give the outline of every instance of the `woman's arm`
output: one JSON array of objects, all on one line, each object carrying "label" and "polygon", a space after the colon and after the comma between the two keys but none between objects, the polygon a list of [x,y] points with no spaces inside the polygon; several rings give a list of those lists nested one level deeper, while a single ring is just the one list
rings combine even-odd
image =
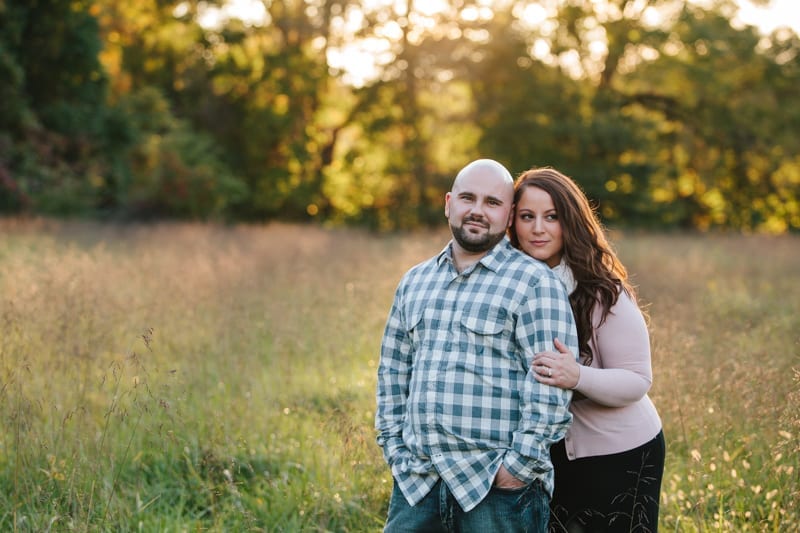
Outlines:
[{"label": "woman's arm", "polygon": [[623,291],[603,324],[597,327],[594,338],[594,358],[602,367],[590,367],[577,364],[569,351],[556,345],[557,352],[545,352],[537,354],[533,361],[536,377],[541,382],[565,388],[571,388],[588,398],[600,404],[613,407],[623,406],[638,401],[648,392],[652,382],[651,356],[648,330],[641,312],[636,303]]}]

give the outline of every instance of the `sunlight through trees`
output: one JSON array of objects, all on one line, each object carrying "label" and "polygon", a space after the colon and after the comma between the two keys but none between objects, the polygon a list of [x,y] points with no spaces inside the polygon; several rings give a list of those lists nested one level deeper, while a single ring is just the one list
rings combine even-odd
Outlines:
[{"label": "sunlight through trees", "polygon": [[800,230],[800,170],[798,34],[785,26],[766,34],[745,23],[734,0],[706,3],[681,0],[634,1],[412,0],[237,0],[229,2],[169,1],[53,0],[46,5],[13,0],[0,4],[0,211],[130,218],[171,217],[255,221],[276,219],[362,225],[377,229],[411,228],[440,221],[442,198],[456,170],[473,157],[495,157],[516,173],[533,166],[557,166],[581,183],[608,224],[657,228],[731,229],[777,233]]}]

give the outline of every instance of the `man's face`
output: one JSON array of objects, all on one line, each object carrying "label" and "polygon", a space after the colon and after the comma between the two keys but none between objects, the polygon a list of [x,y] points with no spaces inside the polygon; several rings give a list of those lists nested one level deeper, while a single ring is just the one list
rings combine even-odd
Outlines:
[{"label": "man's face", "polygon": [[465,251],[473,254],[487,252],[502,240],[511,221],[513,194],[513,187],[501,176],[489,169],[479,167],[458,177],[453,186],[453,190],[446,195],[445,212],[455,241]]}]

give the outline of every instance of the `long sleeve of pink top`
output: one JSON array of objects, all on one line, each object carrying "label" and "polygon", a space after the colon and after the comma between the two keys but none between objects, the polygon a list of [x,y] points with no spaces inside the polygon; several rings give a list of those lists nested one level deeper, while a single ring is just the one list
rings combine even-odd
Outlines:
[{"label": "long sleeve of pink top", "polygon": [[579,380],[575,389],[585,397],[573,400],[571,407],[574,419],[565,439],[567,454],[570,459],[598,455],[605,455],[630,450],[647,442],[657,435],[662,426],[658,413],[647,393],[652,383],[651,355],[648,329],[638,305],[623,291],[604,322],[600,325],[601,309],[597,305],[593,311],[594,335],[589,344],[594,357],[590,366],[581,366]]}]

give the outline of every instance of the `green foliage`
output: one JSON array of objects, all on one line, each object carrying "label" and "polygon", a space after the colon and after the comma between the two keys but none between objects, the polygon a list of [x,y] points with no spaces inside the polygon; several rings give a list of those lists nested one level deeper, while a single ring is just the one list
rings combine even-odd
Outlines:
[{"label": "green foliage", "polygon": [[777,43],[761,51],[763,47],[753,29],[734,30],[727,19],[715,13],[687,9],[675,25],[677,40],[664,43],[659,58],[629,76],[630,97],[664,116],[665,123],[648,153],[657,166],[650,189],[658,203],[671,202],[686,206],[686,223],[696,227],[728,226],[741,229],[782,232],[795,225],[797,205],[785,191],[784,179],[774,179],[781,164],[793,164],[782,154],[800,149],[800,138],[788,133],[788,122],[796,119],[795,110],[800,102],[796,94],[787,93],[784,85],[792,79],[798,81],[796,67],[776,61],[768,55],[778,47]]},{"label": "green foliage", "polygon": [[[25,121],[25,115],[29,112],[24,96],[23,81],[24,77],[22,69],[8,49],[6,44],[0,37],[0,127],[3,131],[18,130]],[[0,29],[4,29],[4,25],[0,25]]]},{"label": "green foliage", "polygon": [[233,176],[221,162],[218,148],[211,137],[191,129],[185,122],[172,116],[167,100],[155,89],[147,89],[125,96],[118,105],[131,126],[131,135],[136,141],[129,153],[131,166],[130,180],[119,191],[121,203],[135,216],[183,217],[197,219],[223,216],[231,203],[239,200],[247,193],[244,184]]},{"label": "green foliage", "polygon": [[6,134],[0,150],[0,207],[11,210],[30,208],[42,213],[61,214],[79,213],[93,205],[93,188],[91,182],[98,170],[98,162],[94,160],[96,140],[102,133],[105,80],[97,57],[101,47],[96,20],[88,14],[89,5],[83,2],[52,1],[48,2],[5,2],[2,6],[0,49],[0,93],[3,110],[1,124]]},{"label": "green foliage", "polygon": [[[547,21],[530,22],[531,3],[513,1],[484,6],[477,2],[446,1],[433,11],[416,4],[401,19],[397,4],[336,0],[266,2],[263,25],[223,18],[209,24],[206,11],[224,2],[5,0],[0,7],[0,210],[89,216],[315,220],[335,224],[356,224],[385,230],[425,226],[440,221],[442,199],[459,167],[475,157],[494,157],[517,173],[533,166],[555,166],[577,179],[608,223],[641,227],[720,228],[771,233],[800,230],[798,149],[800,37],[785,28],[767,37],[729,23],[734,4],[727,0],[705,9],[683,0],[634,3],[611,0],[607,9],[589,2],[553,3]],[[375,70],[355,87],[348,83],[348,72],[328,63],[342,51],[362,46],[375,53]],[[673,12],[658,28],[647,23],[646,8]]]}]

